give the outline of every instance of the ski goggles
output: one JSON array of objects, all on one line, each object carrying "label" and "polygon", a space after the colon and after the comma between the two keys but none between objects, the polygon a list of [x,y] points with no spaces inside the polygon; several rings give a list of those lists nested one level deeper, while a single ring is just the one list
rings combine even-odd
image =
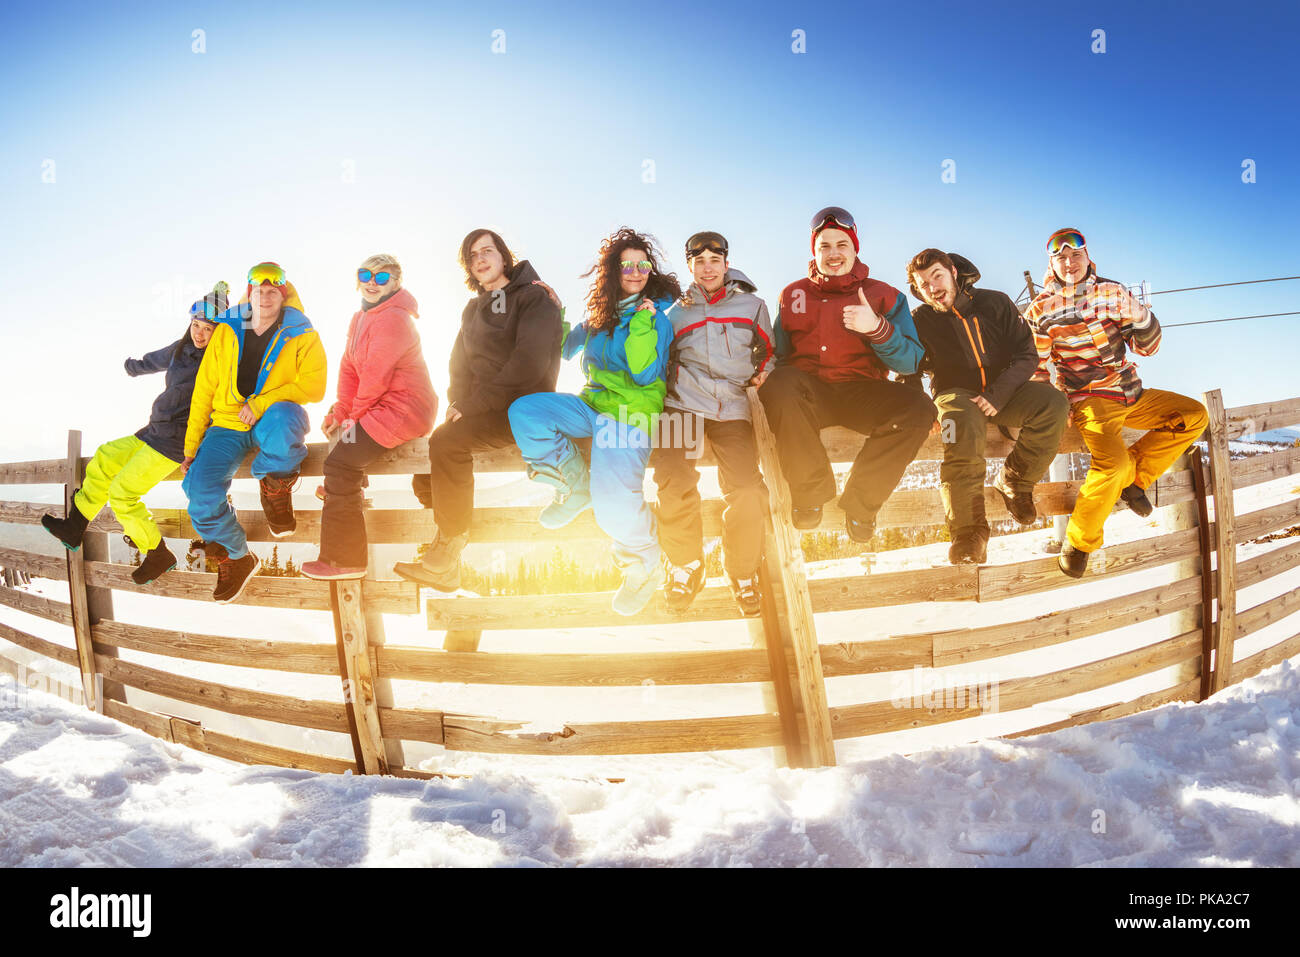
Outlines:
[{"label": "ski goggles", "polygon": [[709,251],[726,258],[728,254],[728,245],[726,240],[720,233],[709,231],[695,233],[688,240],[685,247],[687,260],[691,260],[705,252]]},{"label": "ski goggles", "polygon": [[1086,245],[1086,240],[1082,233],[1074,229],[1062,229],[1052,234],[1047,243],[1046,248],[1050,257],[1058,255],[1065,249],[1083,249]]},{"label": "ski goggles", "polygon": [[818,211],[813,217],[810,224],[811,231],[815,232],[827,226],[834,226],[849,230],[855,229],[855,221],[851,213],[841,207],[833,206]]},{"label": "ski goggles", "polygon": [[248,274],[248,284],[255,286],[261,285],[268,282],[276,286],[283,286],[286,282],[285,272],[282,267],[273,262],[265,262],[252,267]]},{"label": "ski goggles", "polygon": [[190,309],[190,318],[201,320],[211,323],[215,323],[218,312],[216,305],[210,301],[204,300],[193,303]]},{"label": "ski goggles", "polygon": [[653,263],[648,260],[643,260],[638,262],[624,261],[619,262],[624,276],[631,276],[636,274],[647,275],[651,273],[653,269]]},{"label": "ski goggles", "polygon": [[383,271],[375,273],[368,269],[363,268],[358,270],[357,275],[358,281],[362,283],[369,283],[373,280],[376,284],[382,286],[387,284],[391,278],[391,274],[387,271]]}]

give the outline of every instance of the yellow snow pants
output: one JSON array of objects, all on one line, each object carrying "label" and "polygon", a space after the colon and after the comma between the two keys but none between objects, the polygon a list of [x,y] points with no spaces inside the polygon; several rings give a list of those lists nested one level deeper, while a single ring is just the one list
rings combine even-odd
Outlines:
[{"label": "yellow snow pants", "polygon": [[[1199,401],[1171,392],[1146,388],[1134,405],[1097,397],[1083,399],[1071,408],[1071,418],[1092,456],[1091,467],[1081,488],[1067,527],[1068,542],[1079,550],[1093,552],[1103,545],[1103,524],[1125,488],[1133,483],[1145,490],[1157,478],[1200,436],[1208,423],[1208,412]],[[1125,446],[1121,431],[1124,427],[1149,431],[1131,447]]]},{"label": "yellow snow pants", "polygon": [[135,436],[127,436],[101,445],[87,465],[84,482],[74,497],[74,505],[91,522],[107,502],[124,530],[144,554],[161,543],[162,536],[141,499],[145,494],[179,467],[178,463],[164,456]]}]

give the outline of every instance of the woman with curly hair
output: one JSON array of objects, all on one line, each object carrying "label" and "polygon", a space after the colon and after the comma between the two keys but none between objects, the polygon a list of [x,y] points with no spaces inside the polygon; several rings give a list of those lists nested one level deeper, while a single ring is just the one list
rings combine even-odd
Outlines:
[{"label": "woman with curly hair", "polygon": [[[659,269],[653,238],[625,227],[603,241],[597,263],[586,275],[594,276],[587,302],[587,321],[565,332],[561,353],[566,360],[580,353],[587,384],[579,395],[542,393],[517,398],[508,413],[512,430],[531,477],[557,488],[554,501],[541,511],[540,522],[549,529],[565,526],[590,505],[598,526],[613,539],[615,561],[623,570],[623,583],[612,601],[615,612],[631,616],[643,609],[662,582],[661,556],[652,513],[641,491],[656,419],[662,410],[666,388],[665,376],[673,332],[663,313],[682,293],[676,277]],[[590,467],[572,440],[592,438]]]}]

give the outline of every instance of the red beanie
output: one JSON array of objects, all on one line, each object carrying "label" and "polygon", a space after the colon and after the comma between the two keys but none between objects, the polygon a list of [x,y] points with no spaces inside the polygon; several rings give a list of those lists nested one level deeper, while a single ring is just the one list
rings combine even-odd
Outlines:
[{"label": "red beanie", "polygon": [[815,254],[817,237],[822,230],[829,228],[838,229],[847,233],[851,239],[855,253],[860,251],[859,241],[856,228],[856,224],[852,227],[846,227],[833,222],[828,222],[813,231],[810,240],[811,251]]}]

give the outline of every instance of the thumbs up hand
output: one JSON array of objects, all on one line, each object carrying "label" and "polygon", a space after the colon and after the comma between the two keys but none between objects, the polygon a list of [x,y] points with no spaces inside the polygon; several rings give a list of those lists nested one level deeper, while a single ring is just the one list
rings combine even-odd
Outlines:
[{"label": "thumbs up hand", "polygon": [[881,321],[870,305],[860,286],[858,292],[859,304],[853,305],[848,305],[843,308],[843,321],[846,328],[862,334],[871,334],[879,328]]}]

